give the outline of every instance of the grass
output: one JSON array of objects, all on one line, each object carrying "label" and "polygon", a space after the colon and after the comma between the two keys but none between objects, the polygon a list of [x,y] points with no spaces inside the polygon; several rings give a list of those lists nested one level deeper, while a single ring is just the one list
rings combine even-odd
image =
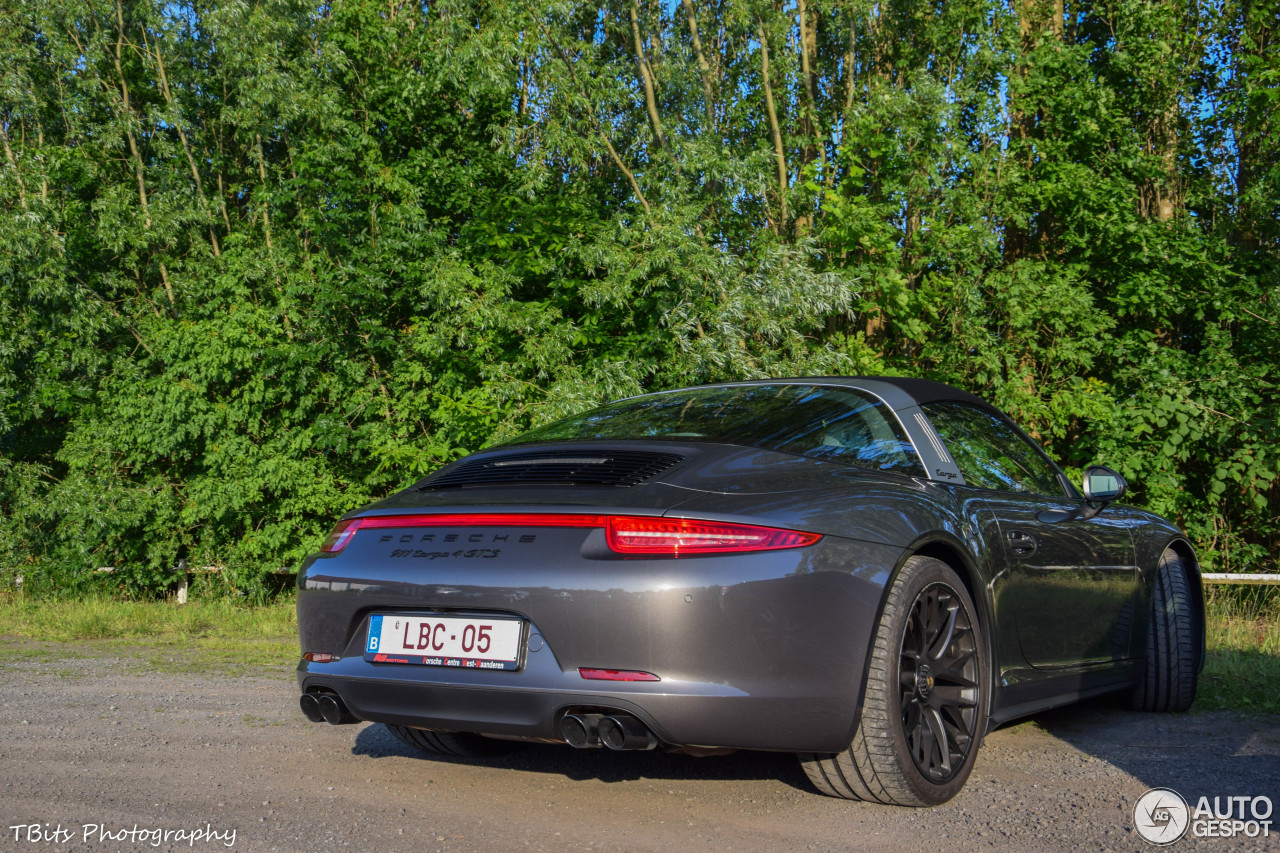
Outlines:
[{"label": "grass", "polygon": [[1227,709],[1258,713],[1280,713],[1280,691],[1275,690],[1280,681],[1280,587],[1254,587],[1247,589],[1210,586],[1207,593],[1206,608],[1207,655],[1194,710]]},{"label": "grass", "polygon": [[[0,595],[0,630],[29,642],[0,643],[0,660],[46,661],[99,654],[100,650],[129,655],[140,669],[151,671],[256,674],[264,668],[289,668],[297,661],[297,627],[293,600],[286,599],[266,606],[247,606],[221,601],[194,601],[183,606],[172,602],[128,602],[99,597],[75,601],[38,601]],[[1280,621],[1280,587],[1235,588],[1209,587],[1207,603],[1207,657],[1194,710],[1229,709],[1253,713],[1280,713]]]},{"label": "grass", "polygon": [[0,644],[0,659],[23,660],[92,656],[108,650],[115,654],[123,651],[143,669],[171,672],[219,672],[231,674],[253,674],[265,667],[291,667],[297,660],[297,626],[293,600],[285,600],[265,606],[248,606],[222,601],[194,601],[182,606],[173,601],[130,602],[97,597],[73,601],[44,601],[9,595],[0,599],[0,632],[29,642]]},{"label": "grass", "polygon": [[266,606],[252,607],[221,601],[195,601],[182,606],[174,602],[122,601],[99,597],[70,601],[38,601],[13,596],[0,599],[0,624],[5,632],[33,639],[60,642],[112,639],[165,639],[186,640],[197,638],[232,640],[296,639],[297,627],[293,601],[288,600]]}]

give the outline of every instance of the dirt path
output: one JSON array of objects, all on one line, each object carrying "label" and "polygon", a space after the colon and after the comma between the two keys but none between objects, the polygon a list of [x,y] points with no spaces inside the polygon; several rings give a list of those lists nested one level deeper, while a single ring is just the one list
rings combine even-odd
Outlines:
[{"label": "dirt path", "polygon": [[[566,747],[539,746],[487,764],[450,762],[415,755],[378,725],[309,725],[298,712],[292,674],[281,669],[254,676],[154,671],[126,655],[97,652],[70,658],[46,647],[0,642],[0,850],[114,850],[362,851],[623,850],[652,851],[931,850],[1154,850],[1133,831],[1132,806],[1149,787],[1173,787],[1194,805],[1199,796],[1266,795],[1280,807],[1280,719],[1224,713],[1167,716],[1130,714],[1108,699],[1046,714],[990,735],[967,787],[955,801],[927,812],[830,800],[813,792],[792,756],[756,753],[701,759],[652,753],[577,752]],[[1276,814],[1270,839],[1182,839],[1172,849],[1280,849],[1280,817]],[[8,827],[40,823],[37,842]],[[135,827],[170,832],[169,838],[126,834]],[[171,834],[200,829],[199,838]]]}]

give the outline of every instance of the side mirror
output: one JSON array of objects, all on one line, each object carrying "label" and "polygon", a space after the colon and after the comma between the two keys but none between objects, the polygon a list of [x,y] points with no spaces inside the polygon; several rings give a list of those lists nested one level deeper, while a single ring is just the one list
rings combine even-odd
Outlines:
[{"label": "side mirror", "polygon": [[1090,466],[1084,473],[1082,491],[1089,505],[1081,519],[1087,519],[1096,515],[1109,503],[1118,500],[1126,493],[1127,483],[1121,475],[1113,470],[1104,466]]}]

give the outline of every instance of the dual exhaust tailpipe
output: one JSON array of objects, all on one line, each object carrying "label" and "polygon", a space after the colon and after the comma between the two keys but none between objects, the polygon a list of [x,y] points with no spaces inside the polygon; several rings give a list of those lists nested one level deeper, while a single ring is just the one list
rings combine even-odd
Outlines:
[{"label": "dual exhaust tailpipe", "polygon": [[327,722],[333,725],[338,725],[358,722],[357,718],[353,715],[337,695],[330,693],[303,693],[299,701],[300,709],[310,722]]},{"label": "dual exhaust tailpipe", "polygon": [[653,750],[658,744],[658,739],[641,721],[629,714],[617,713],[609,715],[582,713],[565,715],[560,722],[559,729],[561,736],[569,745],[579,749],[596,748],[603,746],[616,751],[631,750]]}]

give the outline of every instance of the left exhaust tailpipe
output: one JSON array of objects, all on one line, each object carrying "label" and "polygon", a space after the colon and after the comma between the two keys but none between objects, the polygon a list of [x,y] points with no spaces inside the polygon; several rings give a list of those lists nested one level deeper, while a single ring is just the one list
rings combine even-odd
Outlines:
[{"label": "left exhaust tailpipe", "polygon": [[567,714],[562,719],[559,726],[560,736],[571,746],[578,749],[599,748],[601,744],[597,729],[599,721],[603,718],[601,714]]},{"label": "left exhaust tailpipe", "polygon": [[313,719],[307,711],[306,697],[310,696],[314,698],[314,702],[321,719],[333,725],[338,725],[354,723],[359,721],[357,717],[350,712],[337,694],[324,693],[322,694],[305,694],[300,701],[300,706],[309,719]]},{"label": "left exhaust tailpipe", "polygon": [[303,693],[299,700],[299,705],[302,712],[309,721],[316,723],[323,722],[325,718],[320,709],[317,695],[310,693]]}]

